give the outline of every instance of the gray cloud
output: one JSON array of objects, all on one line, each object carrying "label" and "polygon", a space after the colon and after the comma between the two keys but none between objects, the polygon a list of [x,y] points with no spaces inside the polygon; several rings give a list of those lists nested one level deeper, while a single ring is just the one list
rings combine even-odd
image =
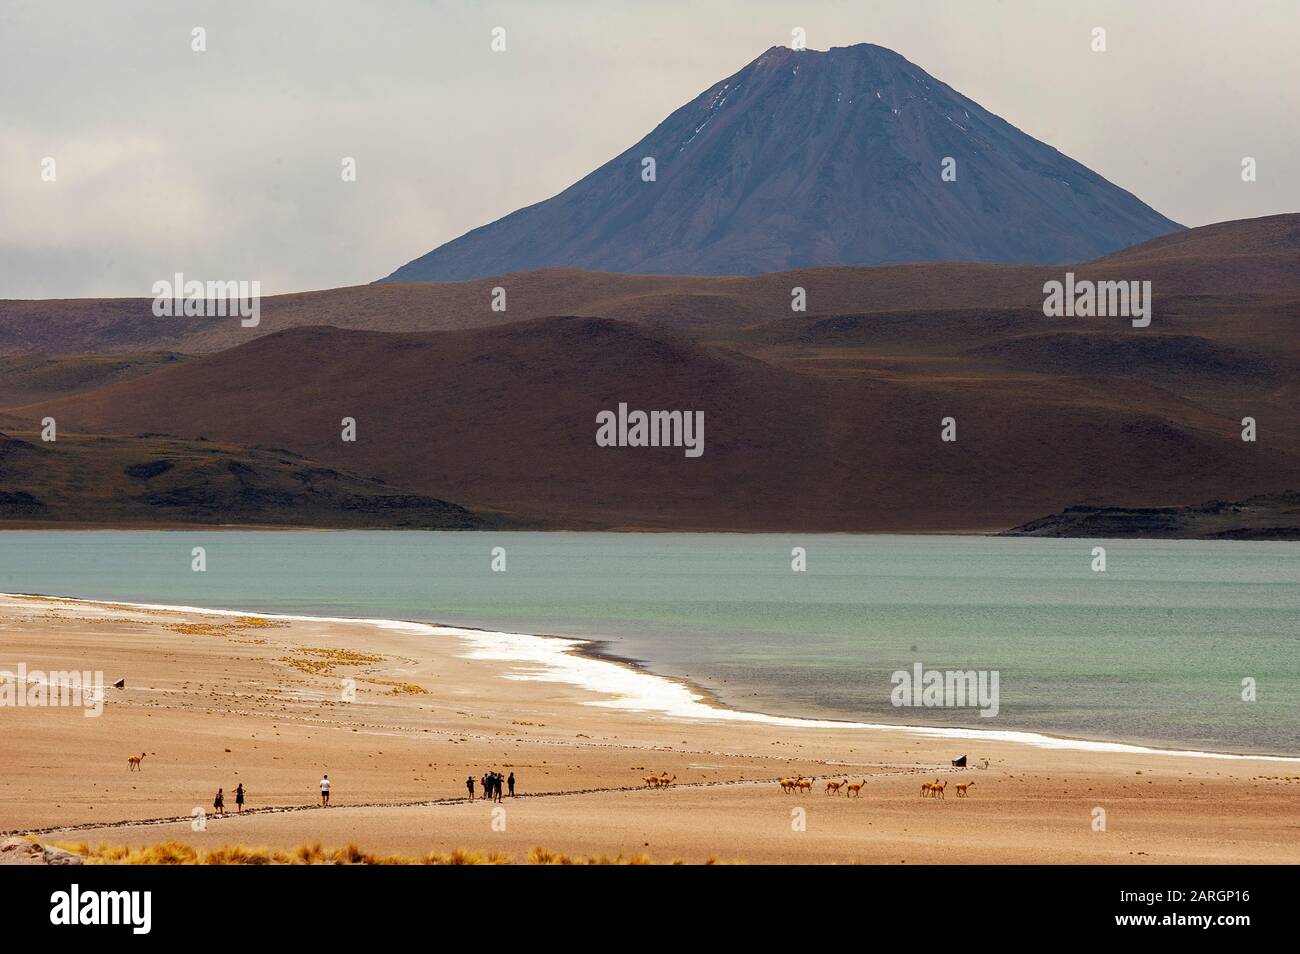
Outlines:
[{"label": "gray cloud", "polygon": [[[725,0],[646,2],[468,2],[312,0],[193,2],[20,2],[0,13],[0,297],[146,296],[153,281],[181,270],[190,276],[259,279],[266,293],[364,283],[478,225],[554,194],[634,142],[680,104],[803,26],[814,49],[869,41],[889,46],[1014,124],[1095,169],[1172,218],[1189,225],[1300,209],[1300,184],[1291,167],[1300,151],[1300,91],[1292,47],[1300,6],[1280,0],[1233,6],[1216,2],[884,2]],[[1242,184],[1238,169],[1246,154],[1259,160],[1259,182]],[[1095,25],[1107,28],[1109,52],[1091,54],[1088,35]],[[338,176],[342,156],[357,158],[359,181],[346,185]],[[493,55],[488,45],[493,26],[506,27],[509,50]],[[207,29],[208,52],[190,52],[190,30]],[[41,182],[40,162],[55,157],[58,181]]]}]

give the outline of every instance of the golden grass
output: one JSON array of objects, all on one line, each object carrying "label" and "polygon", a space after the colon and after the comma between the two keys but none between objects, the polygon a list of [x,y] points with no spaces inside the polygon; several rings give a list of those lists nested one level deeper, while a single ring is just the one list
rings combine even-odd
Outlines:
[{"label": "golden grass", "polygon": [[364,851],[354,844],[339,848],[325,848],[319,843],[303,845],[289,851],[240,845],[225,845],[208,851],[175,841],[167,841],[153,845],[134,847],[122,845],[63,844],[56,846],[82,856],[88,864],[163,865],[433,865],[508,864],[510,857],[499,853],[456,850],[446,854],[431,852],[421,856],[381,855]]},{"label": "golden grass", "polygon": [[184,635],[193,635],[216,636],[223,635],[221,628],[212,624],[198,623],[170,623],[163,625],[165,629]]},{"label": "golden grass", "polygon": [[330,648],[300,647],[295,651],[303,655],[299,657],[281,657],[279,661],[286,663],[293,668],[310,675],[328,674],[339,665],[357,665],[378,663],[384,660],[383,656],[344,649]]},{"label": "golden grass", "polygon": [[528,863],[536,865],[647,865],[654,863],[647,855],[634,855],[625,858],[621,855],[613,857],[602,855],[572,857],[535,846],[528,854]]},{"label": "golden grass", "polygon": [[274,621],[259,617],[242,616],[237,618],[234,625],[244,628],[287,628],[290,624],[285,621]]},{"label": "golden grass", "polygon": [[[208,851],[175,841],[166,841],[155,844],[137,847],[122,845],[59,844],[55,846],[82,856],[87,864],[102,865],[474,865],[501,865],[514,863],[512,857],[503,853],[456,849],[447,853],[431,852],[418,856],[370,854],[353,843],[341,848],[325,848],[319,843],[304,845],[288,851],[277,849],[239,845],[225,845]],[[648,855],[618,856],[570,856],[538,847],[529,852],[525,863],[536,865],[650,865],[656,864]],[[706,864],[720,863],[716,858],[709,858]],[[669,864],[680,865],[683,861],[675,860]]]},{"label": "golden grass", "polygon": [[268,620],[260,617],[241,616],[228,623],[198,622],[162,623],[165,629],[185,635],[224,636],[252,629],[283,628],[288,626],[288,622]]},{"label": "golden grass", "polygon": [[383,694],[392,696],[428,694],[427,690],[416,684],[390,680],[372,679],[368,678],[362,681],[372,684],[391,687]]}]

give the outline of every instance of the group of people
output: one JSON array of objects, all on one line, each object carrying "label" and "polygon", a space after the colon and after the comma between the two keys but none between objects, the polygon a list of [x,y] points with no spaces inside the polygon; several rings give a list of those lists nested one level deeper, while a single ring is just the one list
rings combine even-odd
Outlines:
[{"label": "group of people", "polygon": [[[320,784],[320,791],[322,807],[329,807],[331,783],[327,774],[322,777]],[[214,796],[213,805],[215,814],[225,816],[225,797],[223,788],[219,788]],[[246,791],[241,781],[237,786],[234,793],[238,813],[243,813],[245,803]]]},{"label": "group of people", "polygon": [[[479,780],[481,787],[481,798],[488,799],[498,802],[502,801],[503,784],[507,787],[510,796],[514,798],[516,780],[513,771],[505,778],[499,771],[485,773]],[[475,780],[473,776],[467,776],[466,785],[469,800],[473,800],[475,796]]]},{"label": "group of people", "polygon": [[[481,787],[481,798],[501,802],[505,788],[510,796],[514,798],[516,781],[513,770],[505,777],[498,771],[484,773],[477,782]],[[331,784],[327,774],[322,777],[319,784],[322,807],[329,807]],[[242,814],[245,802],[246,791],[241,781],[234,790],[236,810]],[[213,807],[216,814],[225,815],[225,799],[224,790],[219,788],[214,796]],[[472,775],[465,780],[469,799],[473,800],[476,793],[476,780]]]},{"label": "group of people", "polygon": [[[219,788],[214,797],[213,805],[214,811],[217,815],[225,815],[225,798],[223,789]],[[234,792],[237,811],[242,813],[245,800],[245,796],[246,792],[241,781],[237,786]]]}]

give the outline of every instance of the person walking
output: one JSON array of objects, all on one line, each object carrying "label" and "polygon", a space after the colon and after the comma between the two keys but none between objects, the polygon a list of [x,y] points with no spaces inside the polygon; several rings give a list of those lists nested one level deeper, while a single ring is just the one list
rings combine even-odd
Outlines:
[{"label": "person walking", "polygon": [[472,775],[469,775],[466,780],[466,785],[469,800],[473,800],[475,796],[475,781]]},{"label": "person walking", "polygon": [[320,790],[322,802],[322,807],[328,807],[330,798],[331,784],[328,775],[325,773],[320,782]]},{"label": "person walking", "polygon": [[238,813],[242,813],[245,800],[245,790],[241,782],[237,786],[235,793],[235,799]]},{"label": "person walking", "polygon": [[509,794],[512,799],[515,795],[515,790],[516,778],[512,770],[508,777],[507,782],[509,790]]},{"label": "person walking", "polygon": [[223,790],[219,788],[214,798],[213,807],[217,815],[224,815],[224,797]]}]

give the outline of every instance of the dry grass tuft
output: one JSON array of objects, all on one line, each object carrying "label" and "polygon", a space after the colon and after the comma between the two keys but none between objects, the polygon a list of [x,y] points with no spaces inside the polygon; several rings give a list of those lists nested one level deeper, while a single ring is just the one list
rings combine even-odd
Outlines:
[{"label": "dry grass tuft", "polygon": [[391,687],[383,694],[392,696],[428,694],[426,689],[416,684],[390,680],[374,679],[364,679],[363,681],[371,684]]},{"label": "dry grass tuft", "polygon": [[[289,851],[269,848],[227,844],[212,850],[202,850],[175,840],[137,848],[121,845],[60,844],[56,846],[82,856],[88,864],[107,865],[504,865],[513,863],[511,856],[502,853],[455,849],[447,853],[430,852],[422,856],[384,855],[370,853],[353,844],[338,848],[325,848],[319,843],[299,846]],[[648,855],[618,856],[570,856],[538,847],[528,852],[527,863],[537,865],[650,865],[655,863]],[[707,864],[722,863],[711,857]],[[679,859],[670,864],[683,864]]]},{"label": "dry grass tuft", "polygon": [[[612,857],[605,855],[579,856],[573,857],[536,846],[528,853],[528,863],[536,865],[650,865],[654,864],[650,857],[644,854],[625,857],[621,855]],[[681,861],[674,861],[669,864],[681,864]]]},{"label": "dry grass tuft", "polygon": [[293,668],[310,675],[330,674],[337,666],[344,665],[348,666],[379,663],[386,657],[345,649],[300,647],[296,650],[302,657],[283,657],[279,660],[286,663]]},{"label": "dry grass tuft", "polygon": [[225,623],[203,622],[162,623],[165,629],[185,635],[214,636],[227,636],[250,630],[273,628],[284,628],[288,626],[288,622],[268,620],[260,617],[242,616]]},{"label": "dry grass tuft", "polygon": [[487,853],[458,849],[446,854],[432,852],[420,857],[372,854],[352,843],[340,848],[325,848],[319,843],[300,846],[290,851],[260,847],[227,844],[208,852],[173,840],[138,848],[102,844],[95,846],[84,843],[57,846],[82,856],[90,864],[123,865],[456,865],[509,864],[511,857],[495,852]]}]

